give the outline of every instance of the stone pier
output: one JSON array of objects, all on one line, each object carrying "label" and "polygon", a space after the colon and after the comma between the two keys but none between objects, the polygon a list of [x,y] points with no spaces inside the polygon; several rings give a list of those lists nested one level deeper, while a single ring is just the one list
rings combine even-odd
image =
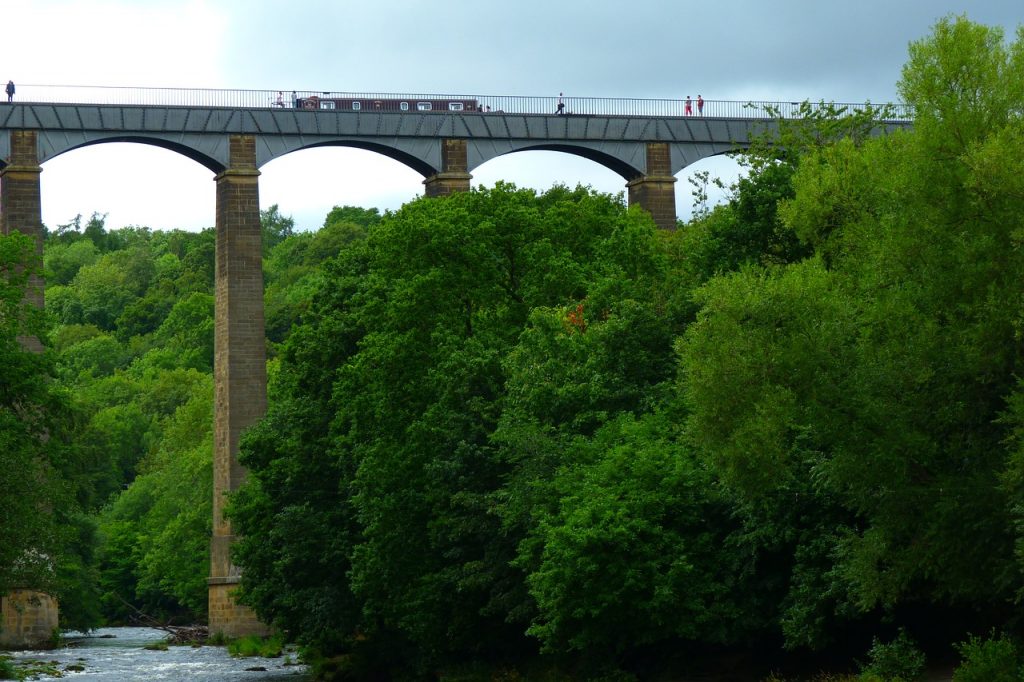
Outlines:
[{"label": "stone pier", "polygon": [[655,142],[646,144],[647,171],[645,175],[636,178],[627,183],[629,204],[641,206],[650,213],[659,228],[673,230],[677,228],[677,220],[674,183],[678,180],[671,174],[671,164],[670,147],[668,143]]},{"label": "stone pier", "polygon": [[0,649],[48,649],[54,646],[54,634],[58,626],[58,604],[56,599],[44,593],[31,590],[14,590],[0,598]]},{"label": "stone pier", "polygon": [[472,176],[468,171],[467,141],[463,139],[442,139],[441,144],[441,151],[442,167],[440,172],[423,180],[425,187],[425,196],[432,197],[447,196],[455,192],[469,191]]},{"label": "stone pier", "polygon": [[209,625],[211,634],[220,633],[229,637],[270,633],[251,610],[235,601],[233,594],[240,580],[240,571],[231,563],[229,551],[234,535],[230,522],[223,514],[227,494],[239,488],[247,473],[238,461],[239,441],[242,432],[265,414],[267,406],[265,332],[263,301],[262,252],[255,136],[235,135],[230,137],[230,166],[216,177],[216,233],[214,401],[214,470],[213,535],[211,541],[211,571],[209,581]]},{"label": "stone pier", "polygon": [[[43,227],[41,216],[40,166],[38,160],[38,144],[36,130],[10,130],[10,155],[0,173],[0,234],[20,232],[33,238],[40,258],[43,246]],[[49,648],[52,644],[53,634],[59,625],[58,602],[53,596],[30,589],[16,589],[0,598],[0,648],[11,649]],[[41,275],[33,275],[25,298],[42,309],[44,303],[43,280]],[[27,336],[18,338],[24,347],[35,352],[42,352],[43,348],[38,338]]]},{"label": "stone pier", "polygon": [[[33,130],[11,130],[10,135],[11,155],[6,166],[0,169],[0,233],[18,232],[34,238],[38,257],[42,259],[43,241],[43,226],[41,218],[41,197],[40,180],[41,168],[38,161],[37,143],[37,132]],[[41,309],[44,304],[44,283],[41,275],[34,275],[30,281],[26,299]],[[36,352],[42,352],[42,345],[34,336],[20,339],[25,347]]]}]

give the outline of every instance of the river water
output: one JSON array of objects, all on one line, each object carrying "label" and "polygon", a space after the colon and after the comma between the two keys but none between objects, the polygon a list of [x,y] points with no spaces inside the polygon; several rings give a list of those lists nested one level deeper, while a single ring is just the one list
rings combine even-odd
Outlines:
[{"label": "river water", "polygon": [[[120,627],[99,629],[86,635],[75,633],[66,634],[62,646],[54,650],[13,652],[14,663],[18,665],[30,661],[55,662],[51,667],[60,670],[63,679],[87,682],[125,682],[159,680],[187,680],[191,682],[238,682],[243,680],[304,682],[311,679],[303,665],[285,665],[287,658],[232,658],[225,647],[216,646],[171,646],[165,651],[144,649],[145,645],[165,639],[166,633],[156,629]],[[46,674],[29,679],[51,679]]]}]

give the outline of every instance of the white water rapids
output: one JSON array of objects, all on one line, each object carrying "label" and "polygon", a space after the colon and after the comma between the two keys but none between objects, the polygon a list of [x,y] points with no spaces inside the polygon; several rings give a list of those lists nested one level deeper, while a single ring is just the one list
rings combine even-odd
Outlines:
[{"label": "white water rapids", "polygon": [[[87,682],[124,682],[162,680],[187,680],[191,682],[238,682],[243,680],[304,682],[310,679],[304,665],[285,665],[287,658],[232,658],[224,646],[171,646],[165,651],[144,649],[145,645],[160,641],[167,635],[163,631],[147,628],[120,627],[99,629],[88,634],[69,633],[64,636],[61,646],[54,650],[13,652],[14,664],[31,661],[55,662],[63,679]],[[52,678],[40,676],[29,679],[43,680]]]}]

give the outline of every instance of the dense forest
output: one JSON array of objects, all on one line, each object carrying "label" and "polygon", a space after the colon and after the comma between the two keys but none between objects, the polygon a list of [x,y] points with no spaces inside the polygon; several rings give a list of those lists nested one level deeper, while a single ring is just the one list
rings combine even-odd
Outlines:
[{"label": "dense forest", "polygon": [[[245,601],[337,679],[660,679],[746,660],[748,669],[854,670],[865,680],[914,679],[925,660],[959,660],[956,680],[1017,680],[1024,663],[1020,604],[1024,583],[1024,28],[1008,41],[999,29],[948,16],[911,46],[898,91],[915,112],[914,127],[877,135],[885,107],[858,113],[817,105],[736,155],[747,171],[713,209],[696,182],[697,216],[674,231],[657,231],[649,215],[614,196],[559,186],[540,194],[508,184],[411,202],[394,212],[336,207],[317,232],[300,232],[275,206],[262,213],[270,408],[242,440],[241,457],[251,476],[230,503]],[[0,581],[0,593],[30,580],[60,596],[64,626],[80,628],[125,621],[135,609],[176,622],[205,619],[211,508],[214,233],[106,228],[102,214],[48,231],[41,265],[24,236],[0,236]],[[27,277],[40,266],[47,282],[45,316],[23,303]],[[35,335],[46,342],[43,355],[26,352],[18,339]]]}]

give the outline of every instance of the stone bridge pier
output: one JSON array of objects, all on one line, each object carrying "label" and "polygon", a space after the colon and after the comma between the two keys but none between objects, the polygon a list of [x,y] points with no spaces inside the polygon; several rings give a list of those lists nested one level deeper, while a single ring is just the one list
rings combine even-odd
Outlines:
[{"label": "stone bridge pier", "polygon": [[441,139],[441,168],[439,172],[426,178],[423,182],[425,189],[425,196],[431,197],[446,196],[458,191],[469,191],[472,176],[468,171],[468,160],[467,141],[463,139]]},{"label": "stone bridge pier", "polygon": [[[43,227],[41,216],[40,166],[38,159],[36,130],[12,130],[10,134],[10,162],[0,170],[0,233],[20,232],[34,238],[37,254],[41,257],[43,245]],[[33,589],[33,585],[25,585],[0,597],[0,648],[18,649],[35,648],[49,648],[53,632],[58,626],[58,602],[52,595]],[[26,298],[40,308],[44,306],[43,281],[41,276],[32,276]],[[42,345],[37,337],[19,337],[23,347],[35,352],[42,352]]]},{"label": "stone bridge pier", "polygon": [[[231,135],[229,142],[229,164],[216,177],[215,374],[214,442],[214,512],[209,585],[209,630],[233,637],[270,632],[248,608],[236,603],[233,593],[240,580],[240,571],[230,561],[229,548],[235,537],[230,522],[222,514],[228,494],[241,486],[246,472],[237,460],[241,432],[265,414],[267,404],[261,232],[255,138],[251,135]],[[8,163],[0,169],[0,230],[5,234],[16,231],[33,236],[40,256],[43,248],[43,231],[37,133],[33,130],[11,130]],[[58,626],[58,605],[55,597],[27,586],[0,597],[0,648],[34,648],[45,646]],[[44,304],[42,277],[33,277],[27,298],[41,308]],[[42,345],[34,336],[20,340],[28,348],[41,353]]]},{"label": "stone bridge pier", "polygon": [[646,144],[647,173],[631,180],[627,184],[629,205],[639,205],[651,214],[659,229],[676,230],[677,220],[674,184],[677,180],[672,173],[670,149],[669,143],[654,142]]},{"label": "stone bridge pier", "polygon": [[238,489],[245,479],[246,471],[238,460],[239,442],[242,431],[265,415],[267,404],[267,388],[261,233],[255,137],[251,135],[233,135],[230,139],[229,167],[216,176],[216,231],[214,400],[214,490],[208,608],[210,634],[221,633],[229,637],[270,634],[249,608],[237,603],[233,594],[240,580],[240,571],[230,560],[230,546],[235,537],[230,521],[223,514],[227,495]]}]

